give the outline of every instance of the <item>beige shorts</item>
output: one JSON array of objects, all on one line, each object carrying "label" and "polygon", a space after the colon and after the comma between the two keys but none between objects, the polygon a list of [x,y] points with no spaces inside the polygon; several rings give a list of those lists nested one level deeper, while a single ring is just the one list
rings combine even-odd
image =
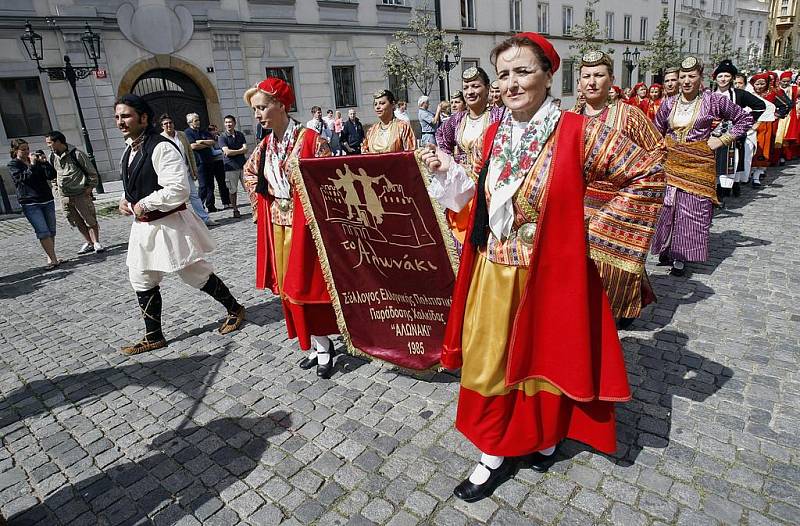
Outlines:
[{"label": "beige shorts", "polygon": [[226,185],[228,189],[230,194],[236,194],[238,186],[241,185],[244,190],[243,175],[243,170],[237,170],[235,171],[226,171],[225,173]]},{"label": "beige shorts", "polygon": [[91,197],[83,194],[72,196],[62,196],[62,205],[68,221],[71,225],[80,229],[83,227],[92,228],[97,226],[96,210]]}]

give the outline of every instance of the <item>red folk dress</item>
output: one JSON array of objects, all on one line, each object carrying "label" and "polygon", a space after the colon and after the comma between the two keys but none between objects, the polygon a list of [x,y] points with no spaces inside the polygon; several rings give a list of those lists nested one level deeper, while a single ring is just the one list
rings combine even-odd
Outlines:
[{"label": "red folk dress", "polygon": [[[604,178],[623,194],[649,177],[664,177],[656,158],[615,131],[573,113],[564,113],[514,199],[515,223],[535,221],[537,225],[530,252],[525,266],[492,262],[489,248],[477,251],[469,240],[464,246],[444,342],[442,364],[449,369],[463,368],[455,427],[484,453],[501,456],[519,456],[550,447],[569,437],[611,454],[616,449],[614,403],[631,399],[622,352],[613,317],[600,277],[589,257],[590,250],[584,218],[584,184]],[[487,163],[500,122],[487,129],[483,151],[483,164]],[[474,211],[468,231],[474,229]]]},{"label": "red folk dress", "polygon": [[[291,198],[286,200],[276,199],[265,178],[266,158],[271,155],[281,155],[275,151],[274,134],[268,134],[248,160],[243,170],[245,185],[249,191],[257,232],[256,259],[256,288],[270,290],[281,298],[289,338],[298,338],[301,349],[308,351],[311,347],[311,335],[321,336],[339,333],[335,316],[314,243],[297,192],[292,192]],[[303,158],[327,156],[331,154],[326,142],[314,131],[297,124],[293,136],[287,146],[280,164],[284,171],[292,155]]]}]

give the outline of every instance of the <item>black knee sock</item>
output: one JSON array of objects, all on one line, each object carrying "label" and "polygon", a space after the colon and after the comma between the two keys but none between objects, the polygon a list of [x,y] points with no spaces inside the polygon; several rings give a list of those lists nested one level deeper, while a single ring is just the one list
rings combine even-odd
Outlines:
[{"label": "black knee sock", "polygon": [[224,283],[216,274],[212,273],[204,286],[200,290],[208,294],[224,306],[229,314],[234,314],[242,307],[231,294],[228,288]]},{"label": "black knee sock", "polygon": [[162,299],[160,292],[160,287],[158,286],[143,292],[136,292],[139,304],[145,324],[145,339],[150,342],[157,341],[163,339],[161,323]]}]

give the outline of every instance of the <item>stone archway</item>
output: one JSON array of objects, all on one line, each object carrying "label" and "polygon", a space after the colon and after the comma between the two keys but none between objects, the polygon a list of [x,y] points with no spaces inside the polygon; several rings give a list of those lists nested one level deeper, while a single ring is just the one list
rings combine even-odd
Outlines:
[{"label": "stone archway", "polygon": [[222,113],[216,88],[202,71],[187,61],[170,55],[154,55],[154,56],[136,63],[130,67],[121,80],[117,90],[117,96],[131,92],[138,79],[151,70],[162,69],[169,69],[181,72],[190,78],[202,92],[206,102],[210,122],[221,123],[222,119]]}]

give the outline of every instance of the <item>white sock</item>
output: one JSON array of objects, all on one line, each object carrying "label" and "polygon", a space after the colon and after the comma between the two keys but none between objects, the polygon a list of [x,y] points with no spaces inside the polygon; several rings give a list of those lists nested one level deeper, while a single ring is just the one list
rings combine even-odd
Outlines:
[{"label": "white sock", "polygon": [[674,260],[673,265],[673,267],[679,270],[684,268],[684,262],[679,260]]},{"label": "white sock", "polygon": [[544,456],[550,456],[554,454],[556,448],[555,446],[551,446],[551,447],[541,450],[538,453]]},{"label": "white sock", "polygon": [[319,365],[326,365],[330,360],[329,348],[330,340],[327,336],[316,336],[312,335],[311,337],[312,343],[315,349],[315,353]]},{"label": "white sock", "polygon": [[478,464],[470,476],[469,481],[476,485],[484,484],[488,479],[491,473],[484,465],[484,464],[490,468],[495,469],[499,468],[505,457],[482,454],[481,457],[481,463]]}]

